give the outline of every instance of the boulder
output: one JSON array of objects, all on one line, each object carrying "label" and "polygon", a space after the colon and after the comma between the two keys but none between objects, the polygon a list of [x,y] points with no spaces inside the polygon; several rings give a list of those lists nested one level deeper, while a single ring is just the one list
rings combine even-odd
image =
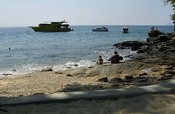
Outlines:
[{"label": "boulder", "polygon": [[147,43],[146,42],[136,41],[124,41],[126,42],[119,43],[112,45],[116,47],[116,48],[123,49],[130,48],[134,50],[136,50],[140,49],[143,45],[147,45]]},{"label": "boulder", "polygon": [[146,77],[137,77],[136,76],[135,81],[140,82],[145,82],[149,79]]},{"label": "boulder", "polygon": [[121,83],[125,81],[121,78],[115,77],[117,78],[113,78],[108,82],[113,83]]},{"label": "boulder", "polygon": [[124,78],[125,82],[131,82],[133,80],[133,76],[125,76],[125,80]]},{"label": "boulder", "polygon": [[95,69],[91,70],[90,70],[86,72],[87,76],[88,77],[92,77],[100,75],[100,72],[97,70],[93,70]]},{"label": "boulder", "polygon": [[151,71],[154,72],[159,72],[163,70],[162,68],[158,67],[154,68],[152,68]]},{"label": "boulder", "polygon": [[158,38],[160,42],[167,42],[165,41],[169,40],[171,39],[167,37],[169,36],[162,34],[164,35],[159,35]]},{"label": "boulder", "polygon": [[148,36],[151,37],[158,37],[159,35],[166,34],[158,30],[152,30],[148,32]]},{"label": "boulder", "polygon": [[107,77],[104,77],[97,80],[100,82],[108,82],[108,78]]},{"label": "boulder", "polygon": [[75,76],[82,77],[86,76],[86,68],[78,68],[71,71],[71,72],[66,75],[68,76]]},{"label": "boulder", "polygon": [[45,68],[40,71],[42,72],[49,72],[53,71],[53,69],[49,67],[47,68]]}]

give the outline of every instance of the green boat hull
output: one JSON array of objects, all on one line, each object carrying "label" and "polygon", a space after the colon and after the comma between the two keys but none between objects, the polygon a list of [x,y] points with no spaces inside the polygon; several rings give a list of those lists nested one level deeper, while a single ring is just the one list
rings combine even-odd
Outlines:
[{"label": "green boat hull", "polygon": [[36,32],[68,32],[72,30],[69,28],[53,28],[49,27],[51,28],[47,27],[45,28],[39,27],[30,27]]}]

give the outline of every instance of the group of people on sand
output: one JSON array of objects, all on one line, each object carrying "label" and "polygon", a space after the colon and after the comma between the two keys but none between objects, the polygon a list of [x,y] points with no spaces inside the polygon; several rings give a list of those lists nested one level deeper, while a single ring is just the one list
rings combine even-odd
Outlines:
[{"label": "group of people on sand", "polygon": [[[111,62],[111,64],[116,64],[120,62],[120,60],[123,60],[123,57],[121,55],[120,57],[117,51],[114,51],[114,55],[107,60]],[[99,57],[96,63],[100,65],[102,65],[104,62],[102,56],[99,56]]]}]

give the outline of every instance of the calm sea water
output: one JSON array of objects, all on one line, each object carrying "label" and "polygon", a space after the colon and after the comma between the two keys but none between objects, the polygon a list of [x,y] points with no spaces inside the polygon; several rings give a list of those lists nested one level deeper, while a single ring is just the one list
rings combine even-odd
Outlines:
[{"label": "calm sea water", "polygon": [[[92,29],[101,26],[71,26],[74,30],[74,31],[63,33],[54,33],[34,32],[31,28],[27,27],[20,27],[0,28],[0,75],[8,73],[13,74],[29,73],[35,70],[39,70],[46,67],[51,67],[55,70],[65,69],[66,67],[76,65],[77,63],[79,67],[95,64],[96,58],[100,55],[104,56],[103,57],[105,61],[112,55],[114,50],[118,51],[120,55],[124,56],[133,54],[134,52],[127,50],[118,50],[114,47],[112,45],[119,42],[130,40],[138,40],[142,41],[147,39],[147,32],[150,30],[151,26],[129,26],[129,33],[124,35],[121,31],[123,26],[106,26],[109,30],[109,32],[104,32],[100,33],[91,31]],[[159,29],[164,32],[172,32],[174,27],[170,26],[158,26]]]}]

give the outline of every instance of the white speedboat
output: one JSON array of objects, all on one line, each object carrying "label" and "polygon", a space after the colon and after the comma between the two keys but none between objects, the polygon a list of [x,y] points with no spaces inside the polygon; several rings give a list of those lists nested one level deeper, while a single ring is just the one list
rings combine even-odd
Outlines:
[{"label": "white speedboat", "polygon": [[123,33],[128,33],[129,29],[128,27],[123,27],[122,30]]},{"label": "white speedboat", "polygon": [[102,27],[100,28],[92,29],[93,32],[108,32],[108,29],[106,27]]}]

